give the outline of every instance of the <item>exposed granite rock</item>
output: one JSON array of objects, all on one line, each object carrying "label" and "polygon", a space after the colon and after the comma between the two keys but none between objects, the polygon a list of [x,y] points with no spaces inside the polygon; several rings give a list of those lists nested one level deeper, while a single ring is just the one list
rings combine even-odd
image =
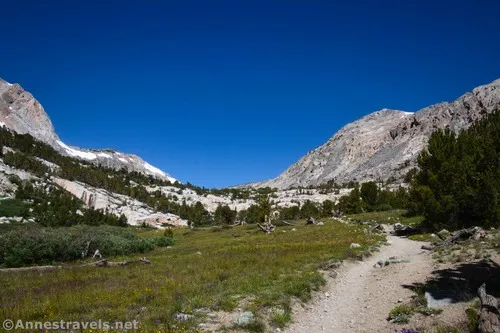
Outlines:
[{"label": "exposed granite rock", "polygon": [[380,179],[386,180],[390,178],[401,180],[408,171],[416,165],[416,158],[425,146],[432,133],[438,129],[449,129],[456,132],[468,128],[471,124],[500,107],[500,79],[489,84],[475,88],[472,92],[467,93],[451,103],[440,103],[423,109],[415,113],[385,109],[373,113],[345,126],[323,145],[311,151],[276,178],[262,182],[244,185],[241,187],[263,187],[268,186],[283,189],[296,186],[318,185],[332,179],[339,183],[344,183],[352,180],[359,181],[366,181]]},{"label": "exposed granite rock", "polygon": [[141,202],[127,196],[92,187],[84,183],[66,180],[61,178],[53,177],[52,181],[81,200],[87,206],[92,208],[105,210],[118,216],[124,214],[127,218],[129,224],[134,225],[141,225],[145,223],[151,226],[161,228],[166,224],[174,226],[188,226],[187,221],[182,219],[176,215],[172,214],[166,214],[155,212],[152,208]]},{"label": "exposed granite rock", "polygon": [[26,91],[18,84],[11,84],[0,78],[0,126],[4,126],[18,133],[24,134],[28,133],[39,140],[48,144],[62,154],[91,162],[95,164],[111,168],[118,169],[124,168],[130,171],[135,171],[173,182],[177,180],[161,170],[149,164],[136,155],[124,154],[111,149],[97,150],[83,149],[69,146],[63,143],[56,134],[53,126],[47,114],[42,106],[30,93]]}]

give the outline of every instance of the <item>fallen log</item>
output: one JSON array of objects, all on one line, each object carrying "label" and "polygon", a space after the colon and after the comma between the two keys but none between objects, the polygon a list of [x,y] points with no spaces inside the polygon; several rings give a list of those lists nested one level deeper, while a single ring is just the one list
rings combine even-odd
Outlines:
[{"label": "fallen log", "polygon": [[500,322],[499,317],[500,315],[498,307],[498,302],[496,298],[486,293],[486,285],[483,283],[478,289],[478,293],[481,304],[481,308],[479,316],[479,320],[478,331],[481,333],[500,333]]},{"label": "fallen log", "polygon": [[128,261],[115,262],[111,262],[105,259],[102,259],[98,261],[80,265],[55,266],[37,266],[14,268],[10,268],[0,269],[0,273],[16,272],[33,271],[49,271],[66,268],[67,269],[83,267],[108,267],[123,266],[135,263],[152,264],[149,260],[144,257]]},{"label": "fallen log", "polygon": [[473,228],[463,229],[455,232],[451,234],[452,235],[443,241],[431,243],[430,245],[423,245],[421,249],[432,250],[439,247],[449,246],[456,244],[472,239],[478,240],[478,239],[486,237],[486,232],[482,228],[478,227],[471,227]]},{"label": "fallen log", "polygon": [[262,231],[266,233],[270,233],[274,231],[276,227],[271,223],[259,224],[258,222],[258,226],[261,230]]},{"label": "fallen log", "polygon": [[283,220],[282,223],[283,223],[290,226],[295,226],[295,224],[293,224],[287,221]]},{"label": "fallen log", "polygon": [[8,268],[0,269],[0,273],[16,272],[33,271],[49,271],[63,268],[65,266],[55,266],[47,265],[45,266],[34,266],[28,267],[12,268]]},{"label": "fallen log", "polygon": [[137,263],[141,262],[145,264],[151,264],[151,262],[144,257],[138,259],[127,261],[115,262],[111,262],[105,259],[99,260],[99,261],[83,265],[81,266],[91,266],[104,267],[123,266],[135,263]]}]

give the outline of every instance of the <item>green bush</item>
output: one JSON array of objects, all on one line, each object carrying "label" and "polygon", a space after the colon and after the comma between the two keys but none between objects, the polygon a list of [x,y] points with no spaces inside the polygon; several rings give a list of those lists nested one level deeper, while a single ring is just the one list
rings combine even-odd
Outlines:
[{"label": "green bush", "polygon": [[90,240],[88,255],[92,254],[97,248],[104,257],[137,253],[141,253],[152,250],[156,246],[165,246],[173,244],[173,239],[165,237],[158,239],[145,239],[135,234],[133,230],[118,227],[106,226],[95,227],[80,225],[70,227],[52,228],[47,228],[34,225],[29,225],[16,228],[0,235],[0,266],[15,267],[38,264],[49,264],[57,262],[71,261],[81,259],[87,244]]},{"label": "green bush", "polygon": [[389,314],[388,320],[389,320],[393,323],[399,323],[397,324],[408,323],[409,319],[412,315],[414,311],[414,307],[407,305],[399,305],[392,309]]},{"label": "green bush", "polygon": [[154,245],[158,247],[162,247],[171,246],[175,244],[175,242],[173,238],[171,237],[156,237],[154,238],[150,238],[150,240]]},{"label": "green bush", "polygon": [[0,200],[0,216],[4,216],[9,217],[19,216],[26,217],[28,214],[29,207],[28,206],[23,200],[15,199],[2,199],[4,200]]}]

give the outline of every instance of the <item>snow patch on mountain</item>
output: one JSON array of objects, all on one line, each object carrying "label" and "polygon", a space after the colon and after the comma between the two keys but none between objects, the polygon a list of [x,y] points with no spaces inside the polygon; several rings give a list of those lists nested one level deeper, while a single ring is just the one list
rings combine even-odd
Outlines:
[{"label": "snow patch on mountain", "polygon": [[165,177],[172,183],[178,182],[176,181],[178,180],[168,175],[158,168],[155,167],[146,162],[145,161],[144,166],[145,168],[151,172],[155,174],[158,174]]},{"label": "snow patch on mountain", "polygon": [[96,154],[89,152],[85,152],[77,150],[68,146],[62,142],[58,140],[57,142],[60,146],[64,148],[68,154],[74,157],[77,157],[89,160],[93,160],[97,158]]}]

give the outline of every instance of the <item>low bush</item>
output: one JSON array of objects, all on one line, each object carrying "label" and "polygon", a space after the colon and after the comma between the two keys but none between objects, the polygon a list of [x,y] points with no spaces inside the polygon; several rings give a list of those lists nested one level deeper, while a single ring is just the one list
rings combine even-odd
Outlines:
[{"label": "low bush", "polygon": [[28,215],[29,206],[23,200],[15,199],[2,199],[4,200],[0,200],[0,216],[11,217],[17,216],[21,216],[24,217]]},{"label": "low bush", "polygon": [[399,305],[392,309],[390,313],[389,314],[388,320],[392,322],[392,323],[396,323],[400,324],[407,323],[409,322],[409,318],[412,316],[414,309],[412,306],[404,305]]},{"label": "low bush", "polygon": [[100,226],[96,227],[81,225],[57,228],[47,228],[36,225],[25,225],[0,234],[0,266],[9,267],[17,267],[38,264],[50,264],[54,262],[62,262],[82,259],[82,253],[86,248],[89,241],[88,255],[92,254],[97,248],[104,257],[147,252],[158,246],[169,246],[174,244],[173,238],[167,237],[160,237],[147,239],[139,236],[130,229],[108,226]]}]

